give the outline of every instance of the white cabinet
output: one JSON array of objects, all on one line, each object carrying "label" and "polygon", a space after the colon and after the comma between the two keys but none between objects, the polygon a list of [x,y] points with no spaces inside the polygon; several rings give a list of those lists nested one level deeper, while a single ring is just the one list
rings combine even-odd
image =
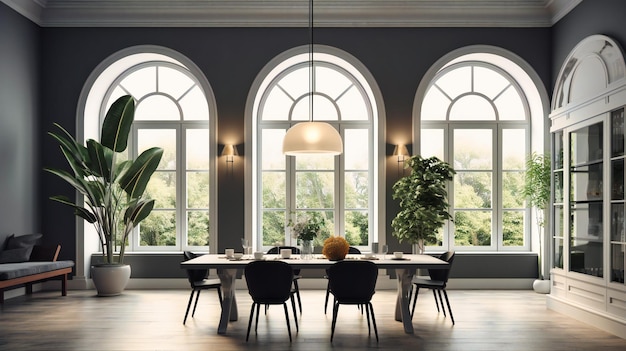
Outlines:
[{"label": "white cabinet", "polygon": [[553,98],[551,118],[552,158],[551,249],[551,268],[552,289],[547,301],[549,307],[626,338],[626,288],[624,276],[626,240],[625,233],[626,204],[624,195],[626,155],[624,109],[626,105],[626,67],[620,47],[616,42],[605,36],[595,35],[580,42],[568,57],[559,75]]}]

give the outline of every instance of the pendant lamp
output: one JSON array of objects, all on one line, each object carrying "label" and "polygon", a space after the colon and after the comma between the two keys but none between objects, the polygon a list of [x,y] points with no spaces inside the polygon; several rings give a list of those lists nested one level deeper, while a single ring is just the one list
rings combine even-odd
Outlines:
[{"label": "pendant lamp", "polygon": [[313,93],[314,88],[313,47],[313,0],[309,0],[309,36],[310,40],[309,49],[309,121],[297,123],[287,130],[286,134],[283,141],[283,154],[293,156],[307,154],[323,154],[338,155],[343,152],[343,145],[341,137],[339,133],[334,127],[327,123],[313,121]]}]

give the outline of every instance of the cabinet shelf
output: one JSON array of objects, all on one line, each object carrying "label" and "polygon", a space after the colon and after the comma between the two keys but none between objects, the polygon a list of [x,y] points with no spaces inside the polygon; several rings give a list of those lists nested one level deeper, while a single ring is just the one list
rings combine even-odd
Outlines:
[{"label": "cabinet shelf", "polygon": [[578,168],[582,168],[596,165],[601,166],[603,161],[602,159],[595,159],[589,161],[573,165],[571,165],[571,172],[590,172],[587,170],[578,170]]},{"label": "cabinet shelf", "polygon": [[[572,200],[571,203],[574,204],[601,204],[603,201],[602,197],[598,199],[579,200]],[[572,207],[572,210],[577,210],[577,209]]]}]

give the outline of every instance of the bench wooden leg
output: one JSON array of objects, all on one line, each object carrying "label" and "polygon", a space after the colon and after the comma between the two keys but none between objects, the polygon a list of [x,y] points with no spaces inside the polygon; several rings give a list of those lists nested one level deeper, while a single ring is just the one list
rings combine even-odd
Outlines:
[{"label": "bench wooden leg", "polygon": [[61,281],[62,283],[62,296],[67,296],[67,274],[64,274]]}]

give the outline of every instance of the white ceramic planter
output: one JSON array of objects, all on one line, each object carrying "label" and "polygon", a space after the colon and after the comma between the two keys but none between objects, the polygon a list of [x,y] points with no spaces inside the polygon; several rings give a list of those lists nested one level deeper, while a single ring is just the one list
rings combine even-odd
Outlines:
[{"label": "white ceramic planter", "polygon": [[545,280],[540,280],[538,279],[533,282],[533,290],[538,293],[545,294],[546,294],[550,293],[551,283],[551,281],[547,279]]},{"label": "white ceramic planter", "polygon": [[121,294],[124,290],[129,280],[131,273],[131,269],[130,265],[95,265],[91,267],[91,277],[96,288],[98,296],[116,296]]}]

